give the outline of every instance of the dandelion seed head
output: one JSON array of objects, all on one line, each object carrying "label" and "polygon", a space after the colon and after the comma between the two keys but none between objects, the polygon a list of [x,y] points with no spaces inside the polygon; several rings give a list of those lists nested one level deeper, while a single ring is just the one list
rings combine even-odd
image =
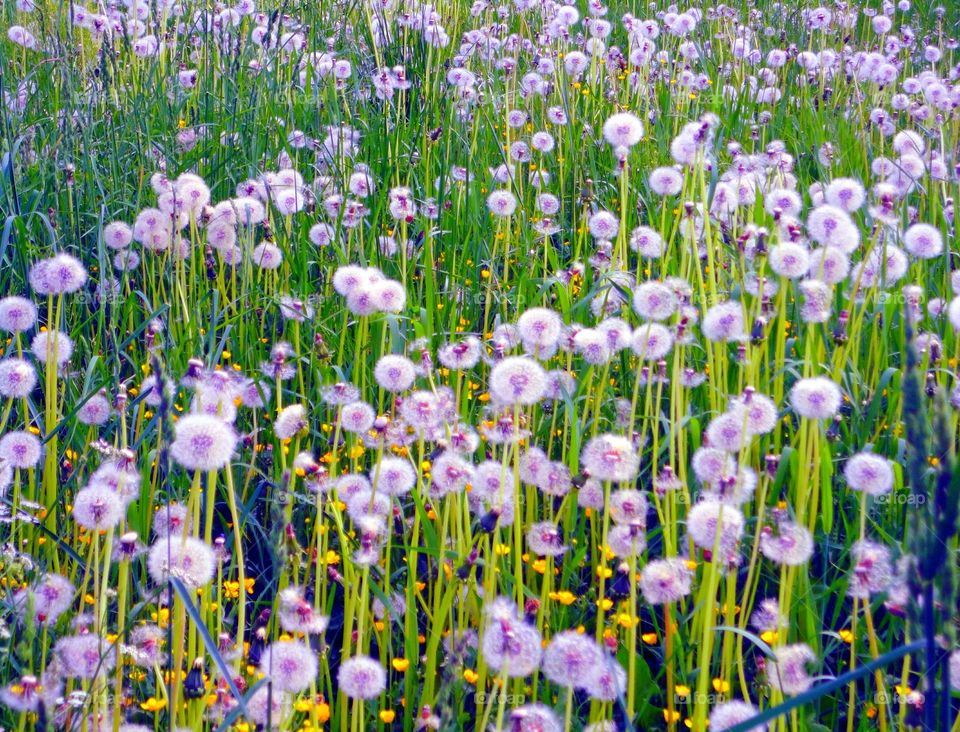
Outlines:
[{"label": "dandelion seed head", "polygon": [[28,396],[33,390],[37,382],[37,375],[33,366],[26,360],[14,357],[0,359],[0,395],[9,398],[16,399]]},{"label": "dandelion seed head", "polygon": [[269,242],[263,242],[252,249],[251,257],[254,263],[263,270],[275,270],[279,268],[283,260],[283,254],[279,247]]},{"label": "dandelion seed head", "polygon": [[867,600],[873,595],[884,591],[889,587],[894,575],[890,550],[887,546],[865,539],[854,543],[851,549],[851,569],[848,593],[851,597]]},{"label": "dandelion seed head", "polygon": [[710,421],[706,429],[705,434],[708,444],[730,453],[739,453],[748,440],[749,434],[746,428],[747,417],[742,410],[735,408],[716,417]]},{"label": "dandelion seed head", "polygon": [[634,489],[620,489],[611,494],[609,504],[610,517],[615,524],[631,525],[645,527],[649,505],[647,498],[641,491]]},{"label": "dandelion seed head", "polygon": [[713,552],[715,544],[723,555],[728,555],[734,552],[743,534],[745,522],[742,512],[737,508],[713,498],[708,498],[695,504],[687,514],[687,531],[694,544],[702,549]]},{"label": "dandelion seed head", "polygon": [[852,456],[847,462],[844,468],[844,476],[849,486],[853,489],[874,496],[880,496],[888,493],[892,490],[894,482],[894,472],[890,461],[882,456],[867,452],[861,452]]},{"label": "dandelion seed head", "polygon": [[778,410],[772,399],[751,389],[749,394],[744,394],[732,401],[732,409],[744,413],[747,432],[751,435],[758,435],[767,434],[774,430],[778,421]]},{"label": "dandelion seed head", "polygon": [[302,404],[294,404],[286,407],[281,410],[274,421],[274,433],[279,440],[288,440],[307,431],[309,424],[306,409]]},{"label": "dandelion seed head", "polygon": [[584,690],[593,699],[604,702],[611,702],[617,700],[626,691],[628,680],[627,673],[618,661],[604,655],[603,662],[599,665],[591,669],[584,685]]},{"label": "dandelion seed head", "polygon": [[409,389],[413,384],[416,378],[416,368],[412,361],[402,355],[385,355],[378,360],[374,370],[374,377],[380,387],[389,392],[398,393]]},{"label": "dandelion seed head", "polygon": [[458,370],[468,370],[474,367],[479,361],[482,354],[482,345],[476,337],[470,337],[458,342],[445,344],[438,352],[438,361],[447,368]]},{"label": "dandelion seed head", "polygon": [[836,284],[843,281],[850,272],[850,261],[848,256],[842,251],[834,247],[825,247],[811,251],[809,261],[808,275],[812,278],[818,279],[828,284]]},{"label": "dandelion seed head", "polygon": [[929,224],[917,223],[909,227],[903,234],[903,240],[904,248],[912,255],[921,259],[929,259],[939,256],[943,250],[943,240],[939,230]]},{"label": "dandelion seed head", "polygon": [[517,201],[514,195],[508,190],[496,190],[489,195],[487,201],[487,206],[491,213],[498,217],[511,217],[517,208]]},{"label": "dandelion seed head", "polygon": [[801,566],[808,562],[813,553],[813,536],[806,528],[792,521],[780,521],[774,530],[767,529],[761,534],[759,546],[761,551],[766,558],[779,565],[792,566]]},{"label": "dandelion seed head", "polygon": [[603,136],[612,147],[633,147],[642,139],[644,131],[643,125],[639,118],[628,112],[613,114],[603,124]]},{"label": "dandelion seed head", "polygon": [[431,494],[441,497],[464,490],[468,483],[472,483],[474,476],[474,468],[472,464],[453,451],[447,450],[433,461],[431,468]]},{"label": "dandelion seed head", "polygon": [[810,265],[810,254],[806,247],[800,244],[792,242],[784,242],[770,249],[769,258],[770,268],[778,275],[792,280],[803,276],[808,272]]},{"label": "dandelion seed head", "polygon": [[42,446],[40,440],[30,432],[24,431],[12,431],[0,437],[0,459],[10,466],[17,469],[27,469],[35,467],[39,462],[42,455]]},{"label": "dandelion seed head", "polygon": [[673,335],[667,327],[658,323],[647,323],[636,328],[633,334],[631,346],[633,352],[646,361],[658,361],[666,357],[673,347],[674,341]]},{"label": "dandelion seed head", "polygon": [[542,367],[529,357],[513,356],[504,359],[496,364],[490,372],[489,381],[490,394],[500,403],[507,405],[528,405],[536,403],[543,398],[547,384],[547,376]]},{"label": "dandelion seed head", "polygon": [[486,606],[486,622],[480,643],[481,654],[488,666],[511,677],[525,677],[534,672],[539,666],[542,656],[541,637],[535,626],[525,623],[520,617],[516,606],[512,601],[501,597],[494,600]]},{"label": "dandelion seed head", "polygon": [[710,307],[705,314],[701,327],[704,335],[709,341],[739,341],[745,339],[745,328],[742,304],[735,301],[728,301]]},{"label": "dandelion seed head", "polygon": [[255,724],[265,728],[269,723],[273,729],[281,728],[285,715],[289,713],[290,701],[289,695],[279,690],[273,690],[268,686],[264,686],[253,693],[251,697],[246,701],[246,706],[249,720]]},{"label": "dandelion seed head", "polygon": [[859,209],[865,201],[866,196],[864,188],[859,181],[849,178],[836,178],[826,188],[824,194],[826,203],[850,213]]},{"label": "dandelion seed head", "polygon": [[27,610],[28,597],[32,597],[34,617],[37,623],[53,625],[61,615],[69,609],[72,605],[76,590],[70,580],[61,575],[53,573],[44,573],[33,587],[19,590],[14,594],[13,604],[21,615]]},{"label": "dandelion seed head", "polygon": [[568,547],[564,542],[562,531],[558,524],[548,521],[531,524],[526,533],[527,546],[532,553],[545,557],[558,557],[567,551]]},{"label": "dandelion seed head", "polygon": [[767,664],[767,679],[772,687],[789,696],[795,696],[808,690],[813,685],[813,680],[808,671],[808,667],[817,662],[817,657],[809,646],[803,643],[799,643],[780,647],[774,649],[774,659]]},{"label": "dandelion seed head", "polygon": [[170,536],[178,536],[190,531],[192,521],[187,507],[181,504],[168,504],[161,507],[155,512],[152,527],[154,535],[158,539]]},{"label": "dandelion seed head", "polygon": [[639,469],[639,455],[631,440],[622,436],[610,434],[604,434],[591,439],[584,448],[581,457],[581,463],[591,476],[599,480],[620,483],[629,482],[635,477]]},{"label": "dandelion seed head", "polygon": [[562,687],[579,689],[583,688],[592,671],[605,662],[603,652],[592,637],[572,631],[562,631],[553,637],[543,653],[542,669],[545,677]]},{"label": "dandelion seed head", "polygon": [[73,256],[65,253],[61,253],[50,258],[42,260],[34,264],[29,271],[29,279],[31,286],[38,295],[62,295],[76,292],[83,287],[87,280],[87,272],[83,265]]},{"label": "dandelion seed head", "polygon": [[384,494],[379,494],[369,490],[358,492],[352,496],[347,503],[347,513],[356,523],[364,517],[378,517],[384,520],[388,519],[391,513],[392,505],[390,497]]},{"label": "dandelion seed head", "polygon": [[619,220],[615,215],[608,211],[598,211],[590,216],[588,223],[588,227],[592,236],[601,240],[612,240],[616,238],[619,227]]},{"label": "dandelion seed head", "polygon": [[237,440],[236,432],[224,421],[215,416],[193,414],[181,418],[175,425],[175,438],[170,446],[170,453],[173,460],[188,470],[203,471],[210,471],[222,469],[228,465],[233,455]]},{"label": "dandelion seed head", "polygon": [[507,721],[511,732],[562,732],[563,724],[558,716],[546,705],[535,703],[521,706],[511,710]]},{"label": "dandelion seed head", "polygon": [[10,333],[19,333],[31,329],[37,320],[37,311],[35,305],[28,299],[18,296],[8,296],[0,299],[0,330]]},{"label": "dandelion seed head", "polygon": [[649,182],[651,190],[658,196],[674,196],[680,193],[683,187],[683,174],[675,168],[671,167],[661,167],[656,169],[649,175]]},{"label": "dandelion seed head", "polygon": [[607,543],[614,555],[622,559],[639,556],[645,549],[647,545],[646,538],[646,532],[640,524],[618,524],[609,529]]},{"label": "dandelion seed head", "polygon": [[378,662],[367,656],[355,656],[343,661],[338,672],[338,681],[340,690],[349,698],[356,699],[372,699],[380,695],[386,689],[386,673],[383,667]]},{"label": "dandelion seed head", "polygon": [[113,409],[109,399],[102,393],[97,393],[88,399],[79,409],[76,415],[79,422],[88,425],[103,425],[112,415]]},{"label": "dandelion seed head", "polygon": [[124,505],[120,497],[113,491],[103,485],[94,485],[78,491],[74,498],[72,513],[78,524],[89,530],[104,531],[114,529],[124,517]]},{"label": "dandelion seed head", "polygon": [[303,633],[309,635],[324,633],[330,620],[316,611],[311,603],[305,599],[301,590],[294,587],[288,587],[280,592],[279,613],[280,626],[288,633]]},{"label": "dandelion seed head", "polygon": [[[399,313],[403,311],[406,304],[406,291],[401,283],[393,280],[385,280],[375,284],[372,288],[372,297],[375,309],[382,312]],[[360,307],[356,312],[363,314]],[[350,299],[348,295],[348,308],[350,305]]]},{"label": "dandelion seed head", "polygon": [[789,396],[791,405],[798,415],[807,419],[821,420],[832,418],[839,410],[842,397],[839,387],[832,381],[825,377],[813,377],[798,380],[791,389]]},{"label": "dandelion seed head", "polygon": [[31,342],[31,350],[39,362],[43,363],[52,362],[62,365],[68,362],[73,354],[74,346],[73,341],[66,334],[59,331],[43,331],[36,334]]},{"label": "dandelion seed head", "polygon": [[357,473],[348,473],[341,476],[337,479],[336,486],[337,495],[342,501],[347,502],[353,497],[358,494],[371,491],[372,486],[369,480],[364,475]]},{"label": "dandelion seed head", "polygon": [[518,319],[516,327],[518,336],[528,351],[534,354],[545,352],[555,347],[562,334],[562,321],[557,313],[547,308],[532,308],[525,311]]},{"label": "dandelion seed head", "polygon": [[317,677],[319,667],[316,655],[305,643],[294,640],[273,642],[264,652],[260,667],[270,678],[275,690],[283,692],[298,693],[308,689]]},{"label": "dandelion seed head", "polygon": [[115,650],[113,644],[106,639],[92,633],[86,633],[78,635],[61,637],[54,647],[54,652],[59,662],[63,675],[72,678],[91,679],[105,676],[113,667],[115,663]]},{"label": "dandelion seed head", "polygon": [[370,469],[369,475],[373,489],[388,496],[400,496],[409,492],[414,486],[416,482],[416,473],[408,460],[397,457],[384,457]]},{"label": "dandelion seed head", "polygon": [[160,537],[149,550],[147,556],[147,567],[150,577],[156,585],[163,585],[170,577],[178,579],[189,589],[194,590],[204,586],[212,579],[216,565],[216,558],[210,546],[200,540],[171,533]]},{"label": "dandelion seed head", "polygon": [[[759,714],[759,710],[750,703],[739,700],[732,700],[719,703],[711,712],[709,718],[709,728],[715,732],[724,732],[743,722],[747,721]],[[766,732],[769,725],[762,723],[749,728],[749,732]]]},{"label": "dandelion seed head", "polygon": [[640,284],[634,291],[633,300],[633,308],[642,319],[662,321],[671,317],[679,306],[676,295],[672,288],[661,282],[652,281]]},{"label": "dandelion seed head", "polygon": [[693,574],[686,561],[680,558],[669,558],[649,561],[641,572],[640,581],[640,590],[645,600],[652,605],[659,605],[676,602],[690,593]]}]

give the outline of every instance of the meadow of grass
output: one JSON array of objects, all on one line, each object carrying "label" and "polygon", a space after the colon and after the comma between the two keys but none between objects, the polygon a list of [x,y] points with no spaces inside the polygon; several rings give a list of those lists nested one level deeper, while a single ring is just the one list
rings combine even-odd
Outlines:
[{"label": "meadow of grass", "polygon": [[0,668],[0,729],[135,732],[150,730],[564,730],[960,730],[957,562],[960,289],[953,208],[960,193],[960,65],[957,6],[924,2],[743,2],[691,7],[623,0],[439,0],[432,5],[412,0],[3,0],[0,52]]}]

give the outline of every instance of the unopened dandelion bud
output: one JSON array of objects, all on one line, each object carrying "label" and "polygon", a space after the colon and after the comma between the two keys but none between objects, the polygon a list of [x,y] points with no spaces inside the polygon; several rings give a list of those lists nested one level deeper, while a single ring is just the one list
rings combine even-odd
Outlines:
[{"label": "unopened dandelion bud", "polygon": [[184,680],[183,687],[183,692],[186,699],[199,699],[205,695],[205,687],[203,675],[203,659],[198,657],[194,662],[191,669],[187,674]]},{"label": "unopened dandelion bud", "polygon": [[269,623],[272,613],[270,608],[264,608],[258,615],[254,622],[254,630],[265,628]]},{"label": "unopened dandelion bud", "polygon": [[593,181],[591,178],[587,178],[582,189],[581,188],[580,197],[581,203],[586,204],[593,200]]},{"label": "unopened dandelion bud", "polygon": [[835,415],[829,428],[827,429],[826,436],[828,440],[835,441],[839,440],[840,436],[840,425],[842,422],[842,416],[838,414]]},{"label": "unopened dandelion bud", "polygon": [[837,326],[834,328],[832,336],[835,343],[842,344],[846,342],[848,338],[847,326],[849,319],[848,311],[842,310],[838,319]]},{"label": "unopened dandelion bud", "polygon": [[194,383],[202,377],[204,368],[203,360],[192,358],[188,362],[187,370],[184,376],[184,382],[190,381]]},{"label": "unopened dandelion bud", "polygon": [[254,633],[249,645],[247,659],[249,664],[255,667],[260,665],[266,645],[265,641],[266,635],[266,631],[265,627],[258,627]]},{"label": "unopened dandelion bud", "polygon": [[139,548],[138,534],[135,532],[127,532],[121,536],[119,543],[119,554],[121,559],[132,559],[137,555]]},{"label": "unopened dandelion bud", "polygon": [[755,253],[758,257],[766,254],[768,250],[767,243],[768,233],[766,229],[761,228],[757,231],[756,238]]},{"label": "unopened dandelion bud", "polygon": [[539,600],[533,599],[528,599],[524,605],[524,621],[533,626],[536,622],[536,617],[540,608],[540,604]]},{"label": "unopened dandelion bud", "polygon": [[291,552],[300,552],[300,547],[293,524],[287,523],[284,530],[285,540],[288,546],[288,550]]},{"label": "unopened dandelion bud", "polygon": [[607,594],[609,598],[618,601],[629,597],[630,591],[630,577],[629,566],[622,562],[607,586]]},{"label": "unopened dandelion bud", "polygon": [[781,456],[773,454],[767,454],[764,459],[766,472],[771,479],[775,477],[778,470]]},{"label": "unopened dandelion bud", "polygon": [[497,525],[501,514],[501,510],[497,508],[493,508],[482,516],[479,521],[481,531],[488,534],[493,532]]},{"label": "unopened dandelion bud", "polygon": [[218,651],[222,654],[227,654],[232,651],[235,645],[232,638],[229,633],[223,632],[218,635],[217,643]]},{"label": "unopened dandelion bud", "polygon": [[125,385],[121,384],[118,389],[114,402],[114,408],[119,412],[123,412],[126,407],[128,399],[127,393]]},{"label": "unopened dandelion bud", "polygon": [[214,554],[220,562],[225,562],[229,555],[226,546],[226,541],[225,537],[221,535],[213,540],[213,544]]},{"label": "unopened dandelion bud", "polygon": [[924,724],[924,717],[925,697],[920,691],[913,691],[906,695],[904,702],[906,713],[904,717],[904,724],[907,729],[920,729]]}]

